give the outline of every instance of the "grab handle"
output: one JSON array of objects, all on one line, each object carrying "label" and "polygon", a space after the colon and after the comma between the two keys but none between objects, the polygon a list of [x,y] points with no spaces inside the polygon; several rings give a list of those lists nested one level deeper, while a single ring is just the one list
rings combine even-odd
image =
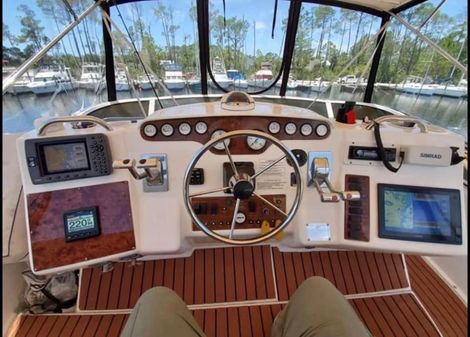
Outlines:
[{"label": "grab handle", "polygon": [[46,129],[50,126],[54,124],[61,123],[66,123],[87,122],[91,122],[99,125],[103,127],[109,131],[113,130],[112,129],[107,122],[99,118],[92,116],[69,116],[65,117],[56,117],[48,119],[44,124],[39,127],[38,132],[38,136],[42,136],[46,134]]}]

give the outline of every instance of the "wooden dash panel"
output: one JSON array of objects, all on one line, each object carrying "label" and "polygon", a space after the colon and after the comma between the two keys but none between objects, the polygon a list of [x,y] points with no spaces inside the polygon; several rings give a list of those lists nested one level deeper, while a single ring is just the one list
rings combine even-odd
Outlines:
[{"label": "wooden dash panel", "polygon": [[[39,271],[84,262],[92,264],[95,259],[135,250],[135,243],[128,181],[82,187],[36,193],[27,195],[27,205],[34,270]],[[101,234],[84,240],[65,241],[64,216],[64,210],[70,211],[97,206]]]},{"label": "wooden dash panel", "polygon": [[446,336],[466,336],[468,333],[468,321],[467,317],[468,309],[464,304],[432,268],[428,265],[424,259],[418,256],[406,256],[406,262],[409,273],[411,288],[419,298],[441,331]]},{"label": "wooden dash panel", "polygon": [[355,294],[385,290],[399,289],[407,287],[405,271],[403,265],[397,262],[400,258],[396,261],[394,254],[387,254],[367,252],[343,251],[298,252],[282,253],[276,248],[272,248],[276,281],[278,292],[278,297],[280,301],[288,300],[304,280],[312,276],[320,276],[326,278],[336,286],[338,290],[344,294]]},{"label": "wooden dash panel", "polygon": [[[275,298],[271,251],[270,246],[255,246],[251,247],[220,248],[214,249],[198,249],[189,257],[132,263],[126,262],[115,263],[113,269],[105,273],[99,268],[87,268],[82,270],[82,279],[78,306],[82,311],[95,310],[129,309],[134,307],[142,293],[152,287],[159,286],[164,286],[174,290],[188,305],[197,304],[218,303]],[[292,286],[292,292],[296,289],[297,285],[295,282]]]}]

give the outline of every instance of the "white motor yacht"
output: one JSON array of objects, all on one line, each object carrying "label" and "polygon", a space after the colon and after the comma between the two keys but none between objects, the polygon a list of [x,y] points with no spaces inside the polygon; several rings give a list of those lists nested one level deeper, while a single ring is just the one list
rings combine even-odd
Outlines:
[{"label": "white motor yacht", "polygon": [[64,91],[68,91],[74,89],[74,85],[75,81],[71,76],[70,69],[63,66],[53,65],[55,66],[46,66],[41,68],[36,74],[32,82],[27,85],[30,90],[37,95],[59,93]]},{"label": "white motor yacht", "polygon": [[[11,88],[9,88],[8,93],[15,94],[19,94],[31,92],[31,90],[28,86],[28,84],[32,82],[34,77],[34,70],[30,70],[24,74],[16,81],[15,82]],[[15,67],[4,67],[2,72],[3,78],[4,79],[13,73],[16,69]]]},{"label": "white motor yacht", "polygon": [[183,75],[182,69],[179,65],[172,63],[167,63],[169,64],[164,64],[165,75],[163,81],[166,87],[170,90],[180,90],[184,89],[186,85],[186,81]]},{"label": "white motor yacht", "polygon": [[96,91],[104,80],[104,65],[96,63],[86,63],[82,65],[82,69],[81,76],[79,81],[77,81],[79,87],[84,89]]},{"label": "white motor yacht", "polygon": [[[229,88],[233,85],[234,81],[230,78],[227,75],[227,74],[224,63],[219,57],[215,57],[213,60],[211,69],[214,77],[214,79],[218,85],[224,89],[228,89]],[[217,88],[214,83],[210,80],[209,79],[209,83],[213,88]]]},{"label": "white motor yacht", "polygon": [[248,87],[248,82],[243,76],[237,69],[229,69],[228,71],[227,69],[227,74],[228,78],[232,80],[235,88],[243,89],[247,89]]},{"label": "white motor yacht", "polygon": [[435,95],[450,97],[457,98],[466,97],[467,95],[467,83],[465,80],[461,80],[458,85],[449,84],[443,85],[436,85],[434,92],[434,96]]},{"label": "white motor yacht", "polygon": [[[136,82],[140,90],[148,90],[152,89],[152,85],[155,89],[158,81],[152,74],[149,74],[149,76],[145,75],[142,75],[138,77],[137,82]],[[150,81],[149,79],[150,77]]]},{"label": "white motor yacht", "polygon": [[248,80],[248,85],[254,87],[265,88],[269,87],[272,83],[273,82],[272,63],[270,62],[262,62],[261,65],[261,69],[256,72],[252,78]]},{"label": "white motor yacht", "polygon": [[122,70],[123,69],[118,69],[115,74],[116,90],[117,91],[129,91],[130,89],[130,85],[129,83],[131,82],[127,75],[126,71]]},{"label": "white motor yacht", "polygon": [[436,85],[430,84],[425,84],[425,80],[421,77],[417,76],[409,76],[406,81],[397,86],[396,89],[399,91],[412,94],[416,94],[428,96],[432,96],[436,89]]}]

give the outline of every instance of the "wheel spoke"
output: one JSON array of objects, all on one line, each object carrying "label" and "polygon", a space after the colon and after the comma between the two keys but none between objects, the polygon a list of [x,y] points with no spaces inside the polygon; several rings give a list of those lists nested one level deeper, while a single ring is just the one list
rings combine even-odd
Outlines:
[{"label": "wheel spoke", "polygon": [[253,191],[253,195],[254,195],[266,203],[279,212],[287,217],[289,215],[269,201],[263,197],[254,192]]},{"label": "wheel spoke", "polygon": [[220,188],[211,190],[207,190],[199,192],[195,192],[195,193],[189,195],[190,198],[193,197],[208,194],[214,193],[222,191],[224,191],[231,188],[232,187],[227,186],[227,187]]},{"label": "wheel spoke", "polygon": [[283,156],[267,166],[258,172],[254,174],[254,175],[250,177],[250,181],[254,179],[258,176],[260,175],[271,168],[285,158],[286,158],[286,155]]},{"label": "wheel spoke", "polygon": [[232,158],[231,154],[225,141],[223,141],[224,146],[225,150],[226,153],[229,159],[230,163],[231,166],[234,174],[237,179],[238,179],[239,176],[238,171]]},{"label": "wheel spoke", "polygon": [[237,198],[236,203],[232,220],[230,232],[229,237],[231,240],[232,238],[235,227],[236,222],[236,218],[238,213],[240,202],[240,198]]}]

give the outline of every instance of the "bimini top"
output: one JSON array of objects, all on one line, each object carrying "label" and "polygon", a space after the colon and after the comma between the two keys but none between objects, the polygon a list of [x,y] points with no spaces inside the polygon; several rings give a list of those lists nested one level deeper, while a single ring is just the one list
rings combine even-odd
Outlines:
[{"label": "bimini top", "polygon": [[425,1],[426,0],[366,0],[341,0],[337,1],[331,1],[339,4],[343,3],[358,6],[374,9],[380,11],[387,11],[398,12],[410,7],[414,6]]}]

